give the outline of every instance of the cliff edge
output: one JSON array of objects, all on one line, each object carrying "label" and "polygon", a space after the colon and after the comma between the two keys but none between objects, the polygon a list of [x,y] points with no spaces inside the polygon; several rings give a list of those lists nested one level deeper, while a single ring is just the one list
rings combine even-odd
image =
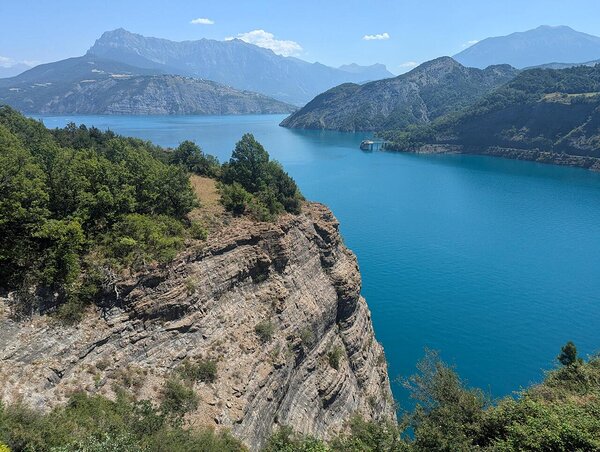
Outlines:
[{"label": "cliff edge", "polygon": [[[173,264],[116,283],[113,308],[90,311],[79,324],[69,327],[55,325],[48,317],[38,316],[25,323],[9,319],[9,298],[0,299],[0,398],[8,403],[17,401],[44,410],[65,402],[77,390],[113,397],[118,387],[126,387],[142,399],[158,400],[162,384],[185,360],[208,359],[217,361],[216,382],[194,384],[200,399],[199,409],[187,416],[190,425],[211,425],[228,428],[253,450],[258,449],[278,425],[289,425],[299,432],[327,438],[344,429],[347,421],[356,413],[368,419],[396,419],[383,350],[374,337],[369,308],[360,294],[361,280],[356,258],[343,244],[335,217],[325,206],[313,203],[304,206],[302,215],[283,215],[274,223],[259,223],[241,218],[211,235],[203,248],[184,252]],[[271,336],[260,338],[255,329],[261,322],[270,324]]]}]

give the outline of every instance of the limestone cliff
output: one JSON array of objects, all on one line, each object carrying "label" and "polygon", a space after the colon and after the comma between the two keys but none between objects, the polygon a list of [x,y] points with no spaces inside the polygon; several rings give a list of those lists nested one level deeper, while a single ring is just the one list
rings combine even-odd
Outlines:
[{"label": "limestone cliff", "polygon": [[[258,449],[276,425],[289,425],[298,431],[325,438],[343,429],[345,423],[355,412],[369,419],[394,419],[395,414],[383,350],[374,337],[369,309],[360,294],[361,280],[355,256],[343,245],[335,217],[324,205],[308,204],[300,216],[285,215],[275,223],[256,223],[240,218],[210,237],[202,249],[187,252],[168,268],[157,269],[116,284],[116,306],[102,312],[90,312],[79,325],[71,327],[58,326],[42,316],[25,323],[9,320],[7,299],[0,301],[0,397],[9,403],[20,399],[26,404],[43,410],[66,401],[72,391],[81,390],[113,396],[115,385],[127,386],[141,398],[157,399],[163,381],[186,359],[209,358],[219,361],[217,382],[196,384],[195,388],[201,400],[198,410],[189,416],[190,425],[213,425],[229,428],[253,450]],[[269,319],[276,329],[271,340],[262,344],[254,331],[256,324]],[[328,355],[334,350],[342,351],[338,369],[330,364]]]}]

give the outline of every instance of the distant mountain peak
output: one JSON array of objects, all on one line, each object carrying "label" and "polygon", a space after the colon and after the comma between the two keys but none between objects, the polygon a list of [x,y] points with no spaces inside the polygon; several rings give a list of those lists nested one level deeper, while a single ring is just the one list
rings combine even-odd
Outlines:
[{"label": "distant mountain peak", "polygon": [[363,75],[364,77],[364,81],[370,80],[374,80],[393,77],[395,75],[388,71],[387,67],[383,64],[377,63],[370,65],[365,65],[365,66],[354,63],[342,65],[337,68],[348,73]]},{"label": "distant mountain peak", "polygon": [[506,63],[518,68],[542,65],[558,61],[566,63],[582,63],[588,61],[600,59],[600,37],[577,31],[567,25],[541,25],[534,29],[513,33],[505,36],[491,37],[484,39],[453,56],[456,60],[466,66],[482,68],[492,65]]},{"label": "distant mountain peak", "polygon": [[93,55],[147,69],[159,70],[164,73],[175,74],[212,80],[240,89],[259,92],[283,101],[299,105],[304,103],[318,93],[345,82],[360,83],[394,76],[381,65],[362,67],[357,65],[351,70],[338,69],[319,63],[310,63],[297,58],[280,56],[268,49],[237,39],[222,41],[206,39],[178,42],[162,38],[147,37],[120,28],[103,33],[88,51],[88,55]]}]

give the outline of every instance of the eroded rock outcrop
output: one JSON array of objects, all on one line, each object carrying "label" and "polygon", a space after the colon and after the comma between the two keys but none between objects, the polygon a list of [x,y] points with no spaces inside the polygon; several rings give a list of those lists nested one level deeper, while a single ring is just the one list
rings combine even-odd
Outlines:
[{"label": "eroded rock outcrop", "polygon": [[[9,319],[5,299],[0,305],[0,397],[10,403],[18,400],[43,410],[64,402],[76,389],[113,396],[115,385],[127,386],[141,398],[157,400],[163,383],[185,359],[210,358],[218,361],[218,377],[215,383],[200,383],[194,386],[200,398],[200,408],[188,417],[192,425],[215,425],[228,428],[256,451],[277,425],[289,425],[301,432],[325,438],[343,429],[346,422],[355,412],[369,419],[396,418],[382,347],[374,338],[369,309],[360,294],[361,280],[355,256],[343,245],[334,215],[324,206],[310,203],[299,216],[286,215],[274,224],[238,220],[209,238],[203,250],[189,251],[168,268],[151,272],[119,283],[120,307],[104,312],[89,313],[77,327],[57,326],[43,316],[22,324]],[[262,344],[254,330],[260,321],[271,321],[275,331],[270,341]],[[328,358],[335,349],[340,357],[337,370]]]}]

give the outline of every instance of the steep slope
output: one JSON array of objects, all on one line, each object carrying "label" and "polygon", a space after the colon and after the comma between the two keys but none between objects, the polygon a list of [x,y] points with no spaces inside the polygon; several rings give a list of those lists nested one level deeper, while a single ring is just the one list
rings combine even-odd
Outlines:
[{"label": "steep slope", "polygon": [[135,67],[122,63],[90,56],[85,56],[38,66],[16,77],[0,80],[0,103],[5,103],[26,113],[63,114],[243,114],[287,113],[293,110],[292,106],[256,93],[241,91],[210,81],[162,74],[160,70]]},{"label": "steep slope", "polygon": [[[285,215],[277,223],[256,223],[242,218],[209,237],[203,250],[186,253],[169,266],[116,283],[117,306],[103,312],[91,312],[77,327],[59,326],[41,316],[27,323],[15,323],[8,318],[9,299],[0,299],[0,398],[9,403],[21,399],[25,404],[45,410],[65,402],[74,389],[114,396],[115,387],[126,385],[144,399],[156,400],[163,382],[186,359],[209,358],[217,361],[217,380],[213,383],[197,383],[194,388],[200,397],[200,407],[188,417],[192,426],[205,425],[228,428],[256,451],[276,425],[289,425],[298,431],[326,438],[343,429],[345,424],[356,412],[369,419],[396,419],[383,351],[374,337],[368,306],[360,295],[361,281],[355,256],[342,244],[337,221],[328,209],[318,204],[307,204],[300,216]],[[254,329],[261,321],[270,321],[274,328],[272,339],[261,343]],[[333,351],[340,357],[336,367],[328,357]]]},{"label": "steep slope", "polygon": [[338,86],[318,96],[305,106],[284,120],[280,125],[291,128],[316,129],[326,129],[348,131],[376,131],[391,128],[401,128],[409,125],[426,123],[444,114],[466,105],[514,77],[518,71],[508,66],[495,66],[482,70],[464,67],[449,57],[442,57],[423,64],[406,74],[393,78],[373,82],[362,85],[346,84]]},{"label": "steep slope", "polygon": [[411,150],[423,152],[471,152],[600,169],[600,65],[593,67],[581,66],[563,70],[535,69],[524,71],[514,80],[457,114],[445,116],[431,125],[410,130],[385,132],[380,135],[393,142],[390,148],[400,150]]},{"label": "steep slope", "polygon": [[238,39],[223,41],[204,39],[193,41],[177,42],[134,34],[122,29],[104,33],[88,51],[88,54],[119,61],[141,67],[161,70],[168,73],[203,78],[230,85],[236,88],[259,92],[286,102],[301,105],[319,93],[343,82],[362,82],[372,77],[365,78],[365,71],[353,72],[329,67],[319,63],[312,64],[296,58],[279,56],[270,50],[250,44]]},{"label": "steep slope", "polygon": [[554,62],[579,63],[600,59],[600,37],[576,31],[566,26],[541,26],[535,29],[522,32],[518,32],[505,36],[487,38],[455,55],[454,58],[463,65],[481,68],[496,64],[509,64],[518,68],[530,67]]}]

